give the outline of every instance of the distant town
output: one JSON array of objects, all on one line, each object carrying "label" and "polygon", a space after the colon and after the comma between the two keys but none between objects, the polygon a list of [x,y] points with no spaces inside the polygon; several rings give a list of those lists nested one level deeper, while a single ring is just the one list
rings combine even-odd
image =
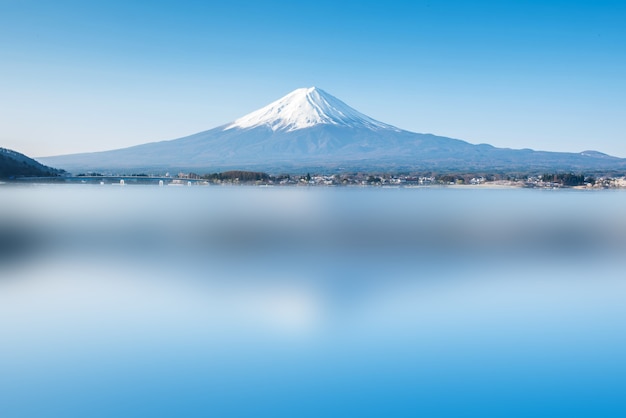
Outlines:
[{"label": "distant town", "polygon": [[591,173],[559,172],[501,172],[497,173],[481,172],[453,172],[449,171],[438,173],[432,171],[414,172],[377,172],[369,170],[333,173],[311,173],[270,174],[258,171],[234,170],[204,174],[186,171],[166,172],[139,171],[135,172],[86,172],[75,174],[45,166],[34,160],[16,151],[0,148],[0,179],[11,182],[65,183],[110,184],[122,185],[131,184],[155,184],[165,186],[223,185],[292,186],[341,186],[404,187],[445,186],[468,186],[542,188],[554,189],[561,188],[595,189],[626,188],[626,171],[596,171]]},{"label": "distant town", "polygon": [[508,174],[451,174],[419,173],[399,174],[379,173],[305,174],[288,174],[272,175],[262,172],[236,170],[209,174],[200,174],[189,172],[154,174],[120,174],[82,173],[75,176],[56,177],[57,181],[76,181],[84,183],[108,183],[137,184],[155,183],[163,185],[246,185],[269,186],[357,186],[390,187],[449,186],[482,186],[501,187],[546,188],[550,189],[561,188],[593,189],[626,188],[626,175],[591,175],[568,173],[546,173],[538,175]]}]

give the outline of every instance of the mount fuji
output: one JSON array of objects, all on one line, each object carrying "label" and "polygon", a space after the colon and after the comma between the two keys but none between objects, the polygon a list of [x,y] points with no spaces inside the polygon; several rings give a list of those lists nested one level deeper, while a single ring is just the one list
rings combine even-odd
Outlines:
[{"label": "mount fuji", "polygon": [[626,160],[593,151],[577,153],[561,153],[497,148],[486,144],[474,145],[461,140],[406,131],[366,116],[318,87],[298,89],[264,107],[225,125],[178,139],[150,143],[116,150],[38,158],[45,164],[61,168],[70,172],[91,171],[112,172],[181,170],[185,171],[208,172],[232,169],[259,170],[274,172],[330,172],[342,170],[361,171],[373,170],[404,171],[434,170],[441,171],[466,170],[530,171],[553,170],[613,170],[626,168]]}]

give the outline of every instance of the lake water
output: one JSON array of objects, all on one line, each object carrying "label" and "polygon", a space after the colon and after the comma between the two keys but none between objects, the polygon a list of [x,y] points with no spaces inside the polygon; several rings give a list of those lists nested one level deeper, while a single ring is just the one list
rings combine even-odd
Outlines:
[{"label": "lake water", "polygon": [[58,185],[4,185],[0,185],[0,415],[4,417],[218,416],[291,417],[309,416],[538,417],[626,417],[626,191],[599,191],[456,188],[387,189],[373,188],[285,188]]}]

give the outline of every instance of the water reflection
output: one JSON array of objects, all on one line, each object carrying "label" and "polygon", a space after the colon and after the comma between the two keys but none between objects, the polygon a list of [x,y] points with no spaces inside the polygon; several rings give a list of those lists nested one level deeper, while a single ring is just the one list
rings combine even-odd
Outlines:
[{"label": "water reflection", "polygon": [[199,415],[327,415],[526,416],[583,415],[593,410],[607,416],[622,412],[625,337],[621,329],[626,317],[621,259],[626,241],[625,223],[621,220],[626,194],[617,192],[590,193],[569,191],[418,189],[199,188],[49,186],[1,187],[0,232],[0,332],[3,336],[0,384],[7,409],[23,416]]}]

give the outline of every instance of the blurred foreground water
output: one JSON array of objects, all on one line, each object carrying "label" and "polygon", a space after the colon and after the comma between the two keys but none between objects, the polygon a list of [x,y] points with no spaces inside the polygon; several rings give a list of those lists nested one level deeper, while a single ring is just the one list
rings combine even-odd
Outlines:
[{"label": "blurred foreground water", "polygon": [[400,416],[449,417],[626,416],[626,252],[626,191],[444,189],[182,187],[65,185],[0,185],[0,413],[1,417],[198,416]]}]

